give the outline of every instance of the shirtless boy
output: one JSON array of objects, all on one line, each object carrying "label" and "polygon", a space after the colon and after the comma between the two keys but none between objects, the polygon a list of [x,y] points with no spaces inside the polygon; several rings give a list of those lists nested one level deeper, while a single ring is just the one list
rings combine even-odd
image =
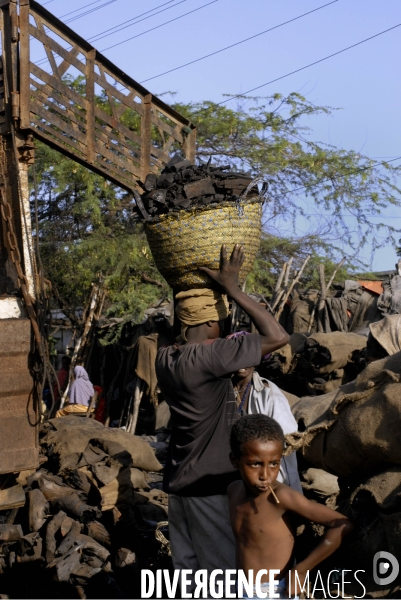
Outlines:
[{"label": "shirtless boy", "polygon": [[[252,568],[255,578],[258,571],[276,569],[280,571],[275,580],[274,592],[279,593],[281,598],[287,598],[289,587],[288,575],[291,569],[291,594],[295,595],[296,590],[295,569],[301,586],[303,586],[307,573],[329,556],[339,547],[344,536],[352,530],[353,526],[345,516],[323,505],[312,502],[296,491],[284,484],[276,481],[284,445],[284,435],[280,425],[273,419],[262,414],[246,415],[233,426],[230,439],[231,451],[230,458],[234,466],[239,469],[242,480],[233,482],[228,489],[231,521],[236,541],[236,551],[237,569],[244,571],[246,576]],[[306,519],[325,526],[326,532],[321,542],[308,556],[294,567],[294,534],[290,521],[290,513],[296,513]],[[269,597],[273,590],[269,590],[269,573],[261,577],[262,591]],[[285,588],[287,578],[287,593]]]}]

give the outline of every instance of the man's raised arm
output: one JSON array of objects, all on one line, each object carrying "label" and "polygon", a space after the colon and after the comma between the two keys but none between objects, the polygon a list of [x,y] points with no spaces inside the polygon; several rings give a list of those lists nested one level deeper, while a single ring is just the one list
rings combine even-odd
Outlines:
[{"label": "man's raised arm", "polygon": [[232,300],[243,310],[248,314],[261,336],[262,350],[262,356],[280,348],[289,342],[289,336],[272,315],[259,304],[253,300],[238,287],[238,280],[239,272],[245,258],[243,247],[237,244],[234,248],[230,258],[228,259],[225,245],[221,247],[220,267],[218,271],[212,270],[201,266],[201,270],[208,274],[212,279],[218,283]]}]

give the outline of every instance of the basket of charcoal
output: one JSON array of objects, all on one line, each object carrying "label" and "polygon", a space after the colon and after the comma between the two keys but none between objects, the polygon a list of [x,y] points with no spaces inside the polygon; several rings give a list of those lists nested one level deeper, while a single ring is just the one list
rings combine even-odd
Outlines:
[{"label": "basket of charcoal", "polygon": [[173,157],[160,176],[150,173],[142,184],[143,195],[135,194],[137,219],[144,221],[146,235],[157,267],[169,284],[177,291],[198,287],[210,287],[212,281],[199,267],[219,268],[220,248],[225,243],[229,253],[237,242],[245,248],[245,260],[240,272],[239,284],[242,285],[253,266],[260,243],[263,198],[266,186],[259,191],[257,181],[242,173],[231,171],[229,167],[214,167],[209,164],[196,166],[181,158]]}]

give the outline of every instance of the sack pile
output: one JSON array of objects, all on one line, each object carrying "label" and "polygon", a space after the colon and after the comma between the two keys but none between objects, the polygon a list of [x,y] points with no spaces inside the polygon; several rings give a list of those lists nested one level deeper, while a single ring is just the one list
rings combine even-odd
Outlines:
[{"label": "sack pile", "polygon": [[[53,597],[60,597],[60,584],[65,588],[63,597],[139,597],[133,590],[140,594],[139,580],[140,568],[147,565],[149,551],[155,561],[159,553],[169,555],[169,544],[163,534],[167,524],[168,505],[167,494],[156,488],[150,490],[149,481],[162,478],[157,473],[162,467],[155,455],[154,449],[145,441],[122,430],[106,428],[95,420],[73,416],[50,420],[41,427],[41,467],[36,471],[22,472],[17,480],[7,481],[0,497],[4,507],[4,494],[10,499],[14,498],[14,509],[0,511],[0,571],[3,576],[2,593],[8,593],[12,597],[40,597],[32,594],[35,587],[53,589]],[[32,580],[24,582],[17,575],[27,565],[32,565]],[[29,585],[29,593],[23,588]]]},{"label": "sack pile", "polygon": [[367,337],[352,333],[333,332],[308,334],[296,333],[291,335],[289,344],[273,353],[269,361],[264,366],[263,374],[282,388],[300,396],[325,394],[336,390],[342,385],[354,379],[365,365],[364,350],[366,346]]},{"label": "sack pile", "polygon": [[356,526],[355,530],[345,548],[342,562],[348,570],[364,569],[366,576],[364,580],[371,598],[391,593],[396,594],[401,585],[400,575],[391,585],[381,586],[374,582],[372,574],[373,557],[379,551],[387,551],[398,557],[401,553],[401,447],[399,443],[399,435],[401,420],[401,352],[384,359],[370,363],[364,371],[352,382],[331,393],[316,397],[301,398],[292,409],[300,431],[285,437],[292,450],[296,449],[309,461],[321,469],[338,477],[341,491],[338,498],[339,510],[351,518]]},{"label": "sack pile", "polygon": [[368,473],[382,465],[401,465],[401,447],[397,440],[401,418],[401,352],[372,363],[351,383],[340,388],[336,394],[322,396],[313,400],[303,399],[295,405],[293,412],[297,420],[302,419],[306,430],[293,436],[289,442],[296,449],[301,449],[304,455],[318,466],[336,475],[347,476],[362,472]]}]

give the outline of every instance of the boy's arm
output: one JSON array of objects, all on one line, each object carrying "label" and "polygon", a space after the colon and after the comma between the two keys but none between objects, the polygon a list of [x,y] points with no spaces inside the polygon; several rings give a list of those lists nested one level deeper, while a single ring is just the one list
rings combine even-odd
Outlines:
[{"label": "boy's arm", "polygon": [[[304,560],[297,564],[296,568],[301,585],[303,585],[307,572],[312,569],[332,554],[338,549],[341,544],[344,537],[353,530],[353,525],[349,519],[340,513],[331,509],[324,505],[310,501],[301,494],[286,486],[280,486],[277,494],[284,509],[294,512],[311,521],[326,526],[326,532],[322,540],[318,545]],[[295,580],[291,581],[291,591],[295,593]]]}]

